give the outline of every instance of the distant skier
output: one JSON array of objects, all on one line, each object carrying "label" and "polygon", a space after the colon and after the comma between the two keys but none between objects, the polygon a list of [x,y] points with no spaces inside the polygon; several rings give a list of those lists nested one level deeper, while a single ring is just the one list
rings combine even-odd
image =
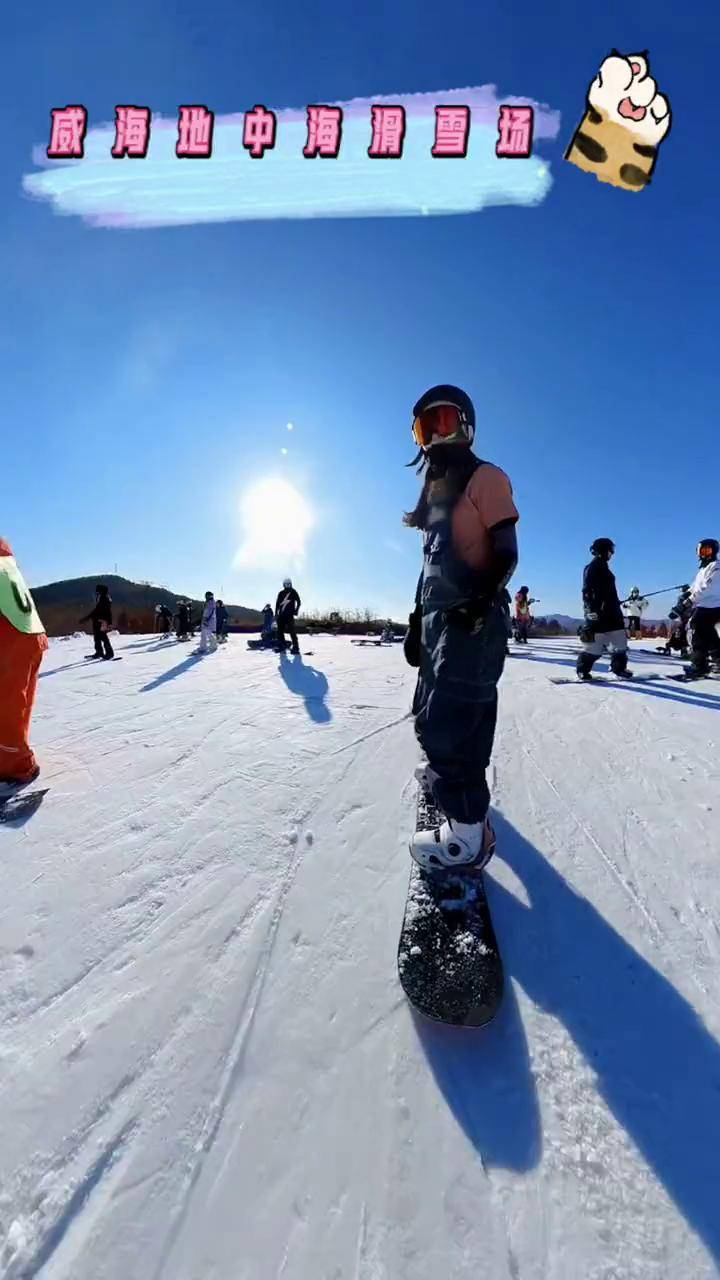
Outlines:
[{"label": "distant skier", "polygon": [[617,591],[615,579],[608,562],[615,552],[615,545],[610,538],[597,538],[591,545],[592,560],[585,568],[583,578],[583,598],[585,621],[580,630],[582,649],[577,660],[577,674],[583,680],[592,680],[592,666],[605,650],[609,650],[611,655],[610,663],[612,672],[620,678],[632,678],[633,673],[627,669],[627,639],[622,611]]},{"label": "distant skier", "polygon": [[29,744],[29,729],[37,685],[39,667],[48,648],[48,640],[31,596],[8,543],[0,538],[0,783],[25,784],[33,781],[41,770]]},{"label": "distant skier", "polygon": [[272,640],[273,636],[274,613],[271,604],[267,603],[263,608],[262,615],[261,640],[268,643]]},{"label": "distant skier", "polygon": [[172,622],[172,613],[168,606],[163,604],[156,605],[156,630],[165,635],[169,634]]},{"label": "distant skier", "polygon": [[405,517],[406,524],[423,532],[423,564],[404,647],[407,661],[420,669],[413,704],[416,736],[427,757],[427,766],[417,772],[420,781],[430,792],[444,819],[438,830],[418,830],[411,840],[411,854],[423,869],[444,871],[460,866],[482,868],[494,852],[495,836],[488,818],[490,795],[485,774],[491,757],[497,714],[497,685],[505,664],[508,618],[504,589],[517,564],[516,524],[518,517],[508,477],[497,467],[476,457],[471,448],[475,432],[475,411],[469,396],[456,386],[443,385],[430,388],[413,407],[413,432],[427,473],[416,509]]},{"label": "distant skier", "polygon": [[225,644],[227,641],[228,611],[222,600],[218,599],[216,605],[216,634],[218,643]]},{"label": "distant skier", "polygon": [[301,602],[298,592],[294,589],[291,578],[285,578],[283,588],[277,598],[275,612],[277,631],[278,645],[281,652],[285,651],[286,645],[285,635],[287,632],[291,642],[291,652],[295,655],[300,653],[295,621],[301,606]]},{"label": "distant skier", "polygon": [[388,621],[384,626],[380,638],[382,643],[392,643],[394,639],[394,630],[391,621]]},{"label": "distant skier", "polygon": [[690,588],[689,594],[692,607],[688,630],[692,662],[685,672],[690,679],[701,678],[709,673],[712,654],[713,665],[720,662],[720,566],[718,559],[720,544],[715,538],[709,538],[698,543],[697,550],[700,568]]},{"label": "distant skier", "polygon": [[676,603],[669,613],[670,625],[666,645],[662,651],[669,657],[674,649],[679,650],[679,656],[683,659],[689,657],[687,628],[692,608],[689,584],[685,584],[682,588]]},{"label": "distant skier", "polygon": [[209,591],[205,593],[205,602],[202,613],[201,622],[201,638],[199,652],[207,654],[217,650],[216,621],[216,604],[213,593]]},{"label": "distant skier", "polygon": [[176,633],[178,641],[183,641],[188,638],[189,628],[189,606],[186,601],[182,600],[178,603],[177,611],[175,617]]},{"label": "distant skier", "polygon": [[79,620],[81,624],[87,621],[92,622],[95,651],[91,656],[98,659],[111,660],[114,656],[114,651],[111,644],[108,633],[112,625],[112,601],[108,587],[104,584],[98,584],[95,590],[96,602],[94,608],[86,615]]},{"label": "distant skier", "polygon": [[537,600],[529,596],[529,587],[521,586],[515,597],[516,641],[520,644],[527,644],[530,630],[533,620],[530,609],[531,605]]},{"label": "distant skier", "polygon": [[641,625],[642,615],[648,606],[648,600],[642,597],[638,587],[633,587],[627,599],[623,602],[627,621],[627,629],[630,637],[639,637],[641,633]]}]

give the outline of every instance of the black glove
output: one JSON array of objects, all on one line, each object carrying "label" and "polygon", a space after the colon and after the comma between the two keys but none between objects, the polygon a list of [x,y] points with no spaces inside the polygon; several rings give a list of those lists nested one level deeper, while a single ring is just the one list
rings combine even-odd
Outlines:
[{"label": "black glove", "polygon": [[446,612],[446,619],[449,624],[472,634],[478,634],[483,627],[490,602],[485,598],[481,597],[463,605],[457,606]]},{"label": "black glove", "polygon": [[588,618],[578,629],[578,636],[583,643],[592,643],[595,638],[595,632],[593,623]]},{"label": "black glove", "polygon": [[420,666],[421,650],[421,611],[417,605],[409,617],[409,626],[404,638],[403,645],[405,659],[410,666],[416,668]]}]

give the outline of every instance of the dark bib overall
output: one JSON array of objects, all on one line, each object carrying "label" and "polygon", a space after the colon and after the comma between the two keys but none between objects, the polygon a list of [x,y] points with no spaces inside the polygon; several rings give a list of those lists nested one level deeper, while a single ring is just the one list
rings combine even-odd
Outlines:
[{"label": "dark bib overall", "polygon": [[418,597],[422,612],[421,661],[413,705],[416,734],[432,770],[439,776],[433,788],[435,802],[447,818],[467,823],[481,822],[487,814],[490,797],[485,775],[493,745],[497,713],[497,684],[504,668],[508,628],[508,609],[500,592],[489,607],[482,629],[475,636],[446,621],[446,612],[478,596],[478,574],[455,553],[452,532],[452,516],[456,500],[430,506],[424,540],[424,562]]}]

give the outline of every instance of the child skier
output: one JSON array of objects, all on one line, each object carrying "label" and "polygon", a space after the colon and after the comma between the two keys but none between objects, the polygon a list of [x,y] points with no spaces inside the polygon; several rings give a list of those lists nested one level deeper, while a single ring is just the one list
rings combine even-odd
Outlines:
[{"label": "child skier", "polygon": [[216,626],[216,604],[213,593],[209,591],[205,593],[205,602],[202,613],[201,622],[201,639],[199,652],[207,654],[216,651],[217,647]]},{"label": "child skier", "polygon": [[507,636],[507,607],[503,591],[517,564],[516,524],[518,517],[508,477],[498,468],[477,458],[471,448],[476,427],[473,403],[465,392],[449,384],[431,387],[413,407],[413,432],[426,475],[419,502],[404,523],[423,532],[423,564],[404,647],[407,661],[419,670],[413,705],[416,735],[427,758],[427,766],[417,772],[444,818],[439,830],[419,830],[411,840],[411,855],[424,869],[435,871],[484,866],[494,851],[495,837],[488,816],[490,797],[486,776],[493,744],[497,711],[497,686],[505,663]]},{"label": "child skier", "polygon": [[90,657],[99,659],[110,660],[114,657],[114,651],[111,644],[108,633],[112,625],[112,600],[110,596],[108,587],[104,584],[98,584],[95,589],[96,601],[94,608],[86,615],[79,620],[81,624],[87,621],[92,621],[95,652]]},{"label": "child skier", "polygon": [[515,597],[516,641],[521,644],[527,644],[529,632],[533,621],[530,611],[531,604],[536,602],[535,598],[529,597],[529,587],[521,586]]},{"label": "child skier", "polygon": [[627,629],[630,637],[641,637],[641,623],[642,615],[648,606],[648,600],[642,597],[638,587],[633,587],[627,599],[623,602],[625,607],[625,613],[627,620]]},{"label": "child skier", "polygon": [[714,662],[720,661],[720,568],[718,561],[720,545],[716,539],[710,538],[698,542],[697,551],[700,568],[690,588],[689,594],[692,607],[689,624],[691,663],[685,672],[690,679],[701,678],[709,673],[711,654]]},{"label": "child skier", "polygon": [[48,640],[30,594],[8,543],[0,538],[0,782],[21,785],[31,782],[41,771],[29,744],[28,736],[40,664],[48,646]]}]

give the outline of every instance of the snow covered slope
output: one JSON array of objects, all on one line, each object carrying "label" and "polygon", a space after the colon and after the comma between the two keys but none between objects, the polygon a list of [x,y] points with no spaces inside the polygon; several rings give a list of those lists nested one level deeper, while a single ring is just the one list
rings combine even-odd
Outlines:
[{"label": "snow covered slope", "polygon": [[[158,637],[118,639],[119,664],[85,664],[83,641],[53,642],[41,678],[33,738],[49,792],[28,822],[0,828],[0,1275],[8,1280],[405,1280],[705,1280],[720,1274],[720,685],[553,686],[548,677],[571,671],[571,640],[537,642],[507,662],[495,759],[498,851],[487,878],[509,982],[501,1015],[485,1032],[454,1031],[414,1021],[398,986],[395,955],[406,890],[416,751],[408,711],[413,679],[398,648],[363,648],[343,639],[316,639],[301,664],[250,651],[235,637],[204,660]],[[676,670],[677,664],[637,654],[635,669]]]}]

